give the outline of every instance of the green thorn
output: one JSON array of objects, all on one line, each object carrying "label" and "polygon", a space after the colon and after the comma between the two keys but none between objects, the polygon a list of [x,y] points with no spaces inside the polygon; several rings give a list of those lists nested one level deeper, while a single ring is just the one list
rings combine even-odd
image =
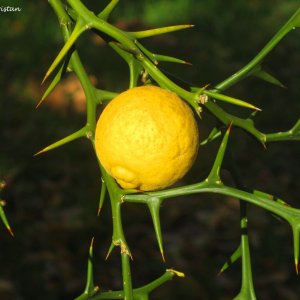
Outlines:
[{"label": "green thorn", "polygon": [[193,64],[189,62],[184,60],[169,56],[161,55],[157,54],[153,54],[156,58],[157,61],[161,61],[174,63],[185,64],[190,66]]},{"label": "green thorn", "polygon": [[209,143],[217,138],[221,136],[221,130],[215,127],[214,127],[207,138],[199,144],[202,146],[203,146]]},{"label": "green thorn", "polygon": [[159,61],[170,62],[174,63],[178,63],[183,64],[190,65],[192,64],[188,62],[174,57],[168,56],[163,55],[155,54],[151,52],[139,42],[136,39],[135,43],[142,52],[156,65],[158,65]]},{"label": "green thorn", "polygon": [[99,287],[94,285],[93,266],[93,249],[94,237],[93,237],[90,244],[89,251],[88,263],[87,267],[86,286],[84,292],[78,297],[75,300],[91,299],[99,290]]},{"label": "green thorn", "polygon": [[92,295],[95,289],[94,285],[93,276],[93,251],[94,237],[93,237],[90,244],[89,251],[88,265],[87,278],[87,284],[85,290],[88,294],[88,295]]},{"label": "green thorn", "polygon": [[253,75],[265,81],[280,87],[283,88],[285,88],[285,85],[280,82],[279,80],[269,73],[260,68],[253,73]]},{"label": "green thorn", "polygon": [[232,123],[230,123],[225,133],[222,141],[217,154],[214,164],[209,175],[207,179],[208,181],[212,181],[218,184],[220,184],[222,183],[220,177],[220,170],[223,160],[224,156],[227,146],[229,135],[232,127]]},{"label": "green thorn", "polygon": [[49,68],[46,73],[42,81],[42,85],[43,84],[57,66],[68,52],[82,33],[90,27],[82,20],[80,18],[76,23],[76,24],[69,38]]},{"label": "green thorn", "polygon": [[295,269],[298,276],[299,272],[299,263],[298,265],[299,257],[299,241],[300,243],[299,234],[300,236],[299,228],[300,228],[298,224],[296,226],[292,225],[293,236],[294,244],[294,255]]},{"label": "green thorn", "polygon": [[101,178],[101,189],[99,202],[98,211],[97,215],[99,216],[101,212],[101,211],[104,201],[106,193],[106,189],[107,190],[105,182],[103,178]]},{"label": "green thorn", "polygon": [[261,109],[256,107],[253,105],[249,103],[239,99],[234,98],[229,96],[214,92],[206,90],[204,90],[203,93],[204,94],[208,96],[217,100],[218,100],[230,103],[235,105],[244,107],[252,109],[259,111],[261,111]]},{"label": "green thorn", "polygon": [[108,101],[111,100],[116,97],[119,93],[117,93],[100,89],[95,88],[95,94],[96,100],[98,104],[102,104],[104,101]]},{"label": "green thorn", "polygon": [[106,21],[109,17],[111,13],[117,4],[118,4],[119,0],[111,0],[111,1],[97,16],[102,19]]},{"label": "green thorn", "polygon": [[190,24],[187,24],[183,25],[177,25],[164,27],[147,30],[143,31],[133,32],[128,33],[131,34],[134,38],[138,39],[145,38],[157,35],[159,35],[163,34],[180,30],[194,27],[195,26]]},{"label": "green thorn", "polygon": [[230,257],[224,264],[220,270],[218,274],[219,275],[220,275],[226,270],[235,262],[241,257],[241,243],[238,247]]},{"label": "green thorn", "polygon": [[154,227],[157,240],[161,255],[164,262],[165,262],[164,252],[163,247],[162,237],[160,220],[159,213],[161,202],[161,200],[160,199],[155,197],[151,197],[149,202],[147,202],[147,204],[149,208],[153,222]]},{"label": "green thorn", "polygon": [[136,60],[136,56],[140,54],[142,55],[140,52],[132,51],[115,42],[110,42],[109,45],[126,61],[129,67],[130,73],[130,81],[129,88],[131,88],[137,85],[137,82],[142,70],[140,63]]},{"label": "green thorn", "polygon": [[42,97],[36,106],[36,108],[38,108],[49,94],[52,92],[59,82],[62,76],[64,68],[64,66],[61,66],[60,70],[57,73],[48,87],[44,93]]},{"label": "green thorn", "polygon": [[286,24],[287,25],[291,28],[289,29],[295,29],[295,27],[300,27],[300,7],[292,16],[288,21]]},{"label": "green thorn", "polygon": [[113,242],[110,244],[110,245],[109,249],[105,258],[106,261],[109,257],[111,253],[115,246]]},{"label": "green thorn", "polygon": [[295,135],[300,134],[300,119],[299,119],[290,131],[291,131],[293,135]]},{"label": "green thorn", "polygon": [[14,236],[14,234],[10,226],[4,211],[3,206],[5,205],[5,201],[4,200],[0,200],[0,217],[3,223],[8,231],[13,238]]},{"label": "green thorn", "polygon": [[72,141],[86,135],[88,131],[86,126],[84,127],[72,134],[50,145],[44,148],[38,152],[33,155],[36,156],[46,152],[54,149]]}]

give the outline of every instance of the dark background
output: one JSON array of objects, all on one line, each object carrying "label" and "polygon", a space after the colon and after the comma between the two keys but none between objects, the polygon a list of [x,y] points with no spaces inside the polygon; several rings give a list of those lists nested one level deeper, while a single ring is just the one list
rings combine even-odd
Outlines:
[{"label": "dark background", "polygon": [[[85,121],[83,94],[74,76],[69,75],[39,109],[34,109],[46,86],[39,86],[44,74],[63,44],[56,17],[46,1],[10,1],[9,5],[22,7],[22,12],[0,13],[0,178],[8,182],[0,197],[8,201],[5,209],[15,234],[12,239],[0,223],[0,299],[73,299],[83,291],[85,285],[86,267],[90,240],[94,235],[95,281],[103,290],[121,288],[119,252],[115,250],[108,261],[104,261],[111,239],[110,203],[106,201],[100,218],[96,217],[100,188],[100,174],[89,141],[80,140],[38,157],[32,155],[47,145],[81,128]],[[154,292],[151,299],[227,300],[233,298],[239,292],[241,277],[240,263],[235,264],[221,276],[217,276],[219,269],[239,243],[239,204],[236,199],[208,194],[171,199],[163,203],[161,214],[166,264],[161,261],[149,214],[145,207],[136,205],[124,205],[124,226],[134,258],[132,265],[134,287],[145,284],[161,275],[166,268],[172,267],[187,274],[184,279],[175,279]],[[175,56],[191,62],[194,66],[162,65],[164,69],[192,85],[216,84],[246,64],[264,45],[299,6],[299,1],[219,0],[151,0],[135,1],[121,0],[110,21],[123,29],[131,31],[159,26],[188,23],[197,25],[192,29],[147,39],[142,41],[152,52]],[[298,28],[286,37],[266,59],[264,66],[284,83],[286,88],[282,89],[256,79],[250,79],[227,91],[230,95],[250,101],[264,110],[256,116],[257,127],[266,133],[291,128],[299,117],[300,105],[299,96],[300,34]],[[300,282],[294,271],[292,235],[288,224],[279,221],[260,208],[249,206],[249,235],[251,243],[254,282],[258,299],[298,300],[300,292]],[[300,148],[297,142],[271,143],[266,150],[241,130],[234,130],[230,138],[231,146],[245,185],[279,196],[294,206],[299,207]],[[96,36],[86,33],[78,43],[79,54],[96,87],[117,91],[127,89],[128,75],[126,64]],[[195,166],[181,184],[199,181],[207,176],[219,144],[219,140],[201,148]],[[199,124],[201,140],[217,122],[205,111]],[[84,1],[88,6],[98,12],[105,5],[104,1]],[[231,183],[230,175],[224,170],[224,179]],[[248,110],[233,110],[246,117]],[[225,106],[229,111],[233,111],[232,106]]]}]

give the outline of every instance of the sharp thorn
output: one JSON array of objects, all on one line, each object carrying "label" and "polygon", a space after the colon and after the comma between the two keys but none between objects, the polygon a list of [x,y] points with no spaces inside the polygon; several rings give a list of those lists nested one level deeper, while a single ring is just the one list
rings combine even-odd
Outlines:
[{"label": "sharp thorn", "polygon": [[101,207],[98,208],[97,216],[99,217],[101,212]]},{"label": "sharp thorn", "polygon": [[94,241],[94,237],[93,236],[90,244],[90,248],[93,248]]},{"label": "sharp thorn", "polygon": [[114,247],[114,245],[112,242],[107,253],[106,258],[105,256],[105,261],[108,260],[109,257]]},{"label": "sharp thorn", "polygon": [[43,96],[39,101],[35,107],[35,109],[38,109],[43,102],[44,102],[45,98]]},{"label": "sharp thorn", "polygon": [[105,261],[107,261],[111,253],[111,251],[110,249],[107,253],[106,258],[105,256]]},{"label": "sharp thorn", "polygon": [[47,147],[39,151],[33,155],[34,157],[39,155],[47,151]]},{"label": "sharp thorn", "polygon": [[14,237],[15,236],[11,228],[9,226],[7,229],[12,237]]},{"label": "sharp thorn", "polygon": [[228,125],[228,129],[227,129],[230,133],[233,126],[233,122],[231,121]]},{"label": "sharp thorn", "polygon": [[49,75],[49,73],[47,72],[43,79],[41,83],[42,86],[47,79]]},{"label": "sharp thorn", "polygon": [[295,259],[295,266],[296,274],[299,275],[299,266],[298,261],[299,260]]},{"label": "sharp thorn", "polygon": [[40,100],[35,107],[35,109],[38,109],[41,104],[43,101],[41,98]]},{"label": "sharp thorn", "polygon": [[192,63],[187,61],[184,61],[184,64],[187,65],[192,66]]}]

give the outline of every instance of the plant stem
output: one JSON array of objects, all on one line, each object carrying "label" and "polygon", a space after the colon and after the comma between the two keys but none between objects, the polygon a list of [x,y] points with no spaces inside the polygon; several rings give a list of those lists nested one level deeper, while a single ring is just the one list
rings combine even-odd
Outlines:
[{"label": "plant stem", "polygon": [[123,250],[121,244],[121,252],[122,268],[123,284],[124,296],[124,300],[133,300],[133,295],[131,277],[130,262],[130,258],[127,252],[127,249]]},{"label": "plant stem", "polygon": [[242,284],[240,294],[234,299],[238,299],[245,300],[243,299],[252,300],[256,300],[255,292],[254,290],[252,272],[250,252],[248,232],[247,206],[247,204],[240,201],[240,214],[241,220],[240,218],[241,234],[241,241],[242,263]]},{"label": "plant stem", "polygon": [[293,25],[291,24],[291,20],[292,20],[294,16],[292,16],[289,21],[285,23],[285,24],[263,48],[249,63],[240,70],[232,75],[228,78],[215,86],[216,91],[222,91],[229,88],[230,87],[238,82],[242,80],[246,77],[250,75],[252,70],[263,61],[263,60],[280,41],[293,29]]},{"label": "plant stem", "polygon": [[[87,129],[87,137],[93,138],[94,134],[94,131],[96,123],[96,102],[97,104],[95,90],[91,83],[87,74],[82,64],[79,56],[77,51],[75,50],[72,54],[70,59],[70,63],[72,68],[78,77],[84,91],[86,97],[87,113],[87,121],[86,125]],[[65,40],[67,42],[71,34],[68,28],[68,23],[69,25],[71,21],[63,8],[61,2],[58,0],[49,0],[50,5],[52,6],[58,16],[62,28],[62,32]]]},{"label": "plant stem", "polygon": [[221,183],[215,183],[205,180],[201,182],[194,184],[181,187],[154,192],[150,192],[147,194],[137,194],[127,195],[124,197],[124,201],[133,202],[138,202],[147,203],[151,197],[156,197],[161,199],[165,199],[180,196],[192,194],[203,193],[211,193],[220,194],[237,198],[258,206],[278,215],[286,220],[290,223],[295,220],[300,218],[300,210],[295,208],[278,203],[269,199],[268,197],[260,195],[256,195],[248,192],[224,185]]}]

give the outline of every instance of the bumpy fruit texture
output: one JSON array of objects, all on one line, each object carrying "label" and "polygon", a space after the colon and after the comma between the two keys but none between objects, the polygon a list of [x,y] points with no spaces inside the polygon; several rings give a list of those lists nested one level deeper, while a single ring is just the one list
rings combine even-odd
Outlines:
[{"label": "bumpy fruit texture", "polygon": [[185,102],[180,99],[175,93],[155,86],[143,86],[130,89],[120,94],[105,107],[97,123],[95,139],[96,151],[98,158],[105,169],[124,189],[137,189],[146,191],[163,189],[175,183],[185,175],[192,165],[197,154],[199,142],[197,125],[192,111]]}]

